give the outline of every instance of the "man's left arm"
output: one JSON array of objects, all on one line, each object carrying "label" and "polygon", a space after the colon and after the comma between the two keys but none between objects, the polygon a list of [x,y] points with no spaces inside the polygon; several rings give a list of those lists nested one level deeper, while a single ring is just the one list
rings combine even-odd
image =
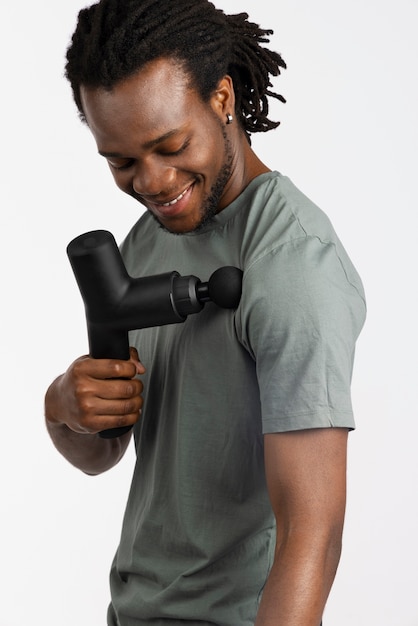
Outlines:
[{"label": "man's left arm", "polygon": [[276,549],[274,562],[262,596],[255,626],[319,626],[324,608],[334,579],[340,556],[346,497],[347,428],[325,428],[264,435],[266,477],[269,494],[277,525]]}]

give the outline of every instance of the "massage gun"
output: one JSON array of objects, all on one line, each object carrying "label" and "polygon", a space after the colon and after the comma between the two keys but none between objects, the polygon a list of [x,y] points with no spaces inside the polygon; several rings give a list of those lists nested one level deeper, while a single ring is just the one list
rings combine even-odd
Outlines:
[{"label": "massage gun", "polygon": [[[208,282],[202,282],[195,276],[182,276],[176,271],[140,278],[132,278],[128,273],[113,235],[106,230],[97,230],[80,235],[69,243],[67,252],[85,307],[89,347],[89,353],[92,358],[130,359],[128,334],[130,330],[184,322],[189,314],[197,313],[202,310],[206,302],[211,301],[223,308],[231,309],[237,307],[241,297],[242,279],[242,270],[229,266],[220,268],[213,273]],[[132,426],[104,430],[98,434],[104,438],[117,437],[130,430]]]}]

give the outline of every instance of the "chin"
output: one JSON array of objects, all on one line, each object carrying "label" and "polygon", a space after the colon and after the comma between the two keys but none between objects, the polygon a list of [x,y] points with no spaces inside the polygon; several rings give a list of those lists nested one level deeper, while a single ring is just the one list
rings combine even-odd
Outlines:
[{"label": "chin", "polygon": [[178,235],[182,235],[195,232],[199,232],[205,225],[213,219],[213,213],[201,215],[200,218],[194,220],[188,219],[174,218],[170,220],[163,220],[148,209],[148,211],[162,229],[172,234]]}]

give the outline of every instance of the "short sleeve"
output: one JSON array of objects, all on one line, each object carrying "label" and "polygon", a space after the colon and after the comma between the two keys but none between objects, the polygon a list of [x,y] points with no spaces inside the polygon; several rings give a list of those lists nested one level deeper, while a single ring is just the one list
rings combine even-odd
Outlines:
[{"label": "short sleeve", "polygon": [[269,433],[323,427],[354,427],[350,388],[356,340],[365,319],[365,303],[356,286],[350,282],[334,243],[324,243],[316,237],[306,236],[286,243],[257,260],[244,272],[243,293],[238,313],[238,330],[242,343],[255,360],[261,401],[263,433]]}]

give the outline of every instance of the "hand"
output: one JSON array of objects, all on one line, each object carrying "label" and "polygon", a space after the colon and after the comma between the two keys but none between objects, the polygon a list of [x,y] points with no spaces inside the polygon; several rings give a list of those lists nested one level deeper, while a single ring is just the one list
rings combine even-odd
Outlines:
[{"label": "hand", "polygon": [[146,372],[139,359],[136,349],[130,348],[130,360],[93,359],[85,355],[73,362],[66,372],[53,382],[46,395],[45,405],[47,421],[66,424],[69,429],[80,434],[94,434],[107,429],[133,425],[139,418],[143,401],[141,395],[143,388],[142,382],[135,377]]}]

